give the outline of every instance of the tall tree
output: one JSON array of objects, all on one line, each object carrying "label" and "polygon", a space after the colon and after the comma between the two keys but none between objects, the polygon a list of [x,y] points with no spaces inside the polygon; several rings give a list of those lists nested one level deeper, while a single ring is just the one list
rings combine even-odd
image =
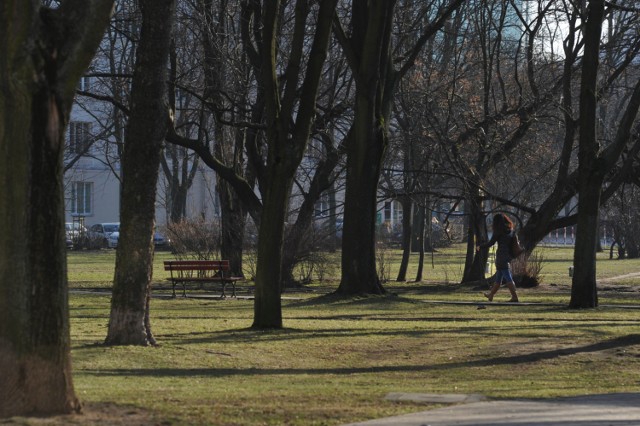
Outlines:
[{"label": "tall tree", "polygon": [[[414,14],[419,20],[415,27],[422,29],[414,44],[404,49],[402,58],[394,58],[391,48],[393,36],[393,20],[396,0],[352,0],[351,5],[349,35],[337,19],[334,26],[337,37],[345,53],[355,81],[356,88],[354,121],[346,141],[347,163],[342,252],[342,275],[337,294],[381,294],[385,291],[377,275],[375,249],[375,224],[378,186],[383,158],[388,146],[388,127],[393,96],[399,81],[414,64],[418,55],[424,46],[442,27],[450,16],[463,2],[459,0],[438,3],[439,8],[430,4]],[[401,64],[397,70],[395,63]]]},{"label": "tall tree", "polygon": [[307,0],[297,0],[295,6],[294,33],[288,63],[284,71],[283,91],[280,86],[280,79],[277,74],[277,41],[278,18],[281,7],[280,1],[265,2],[263,6],[263,29],[260,50],[261,65],[259,83],[264,87],[266,134],[268,149],[265,173],[267,178],[262,190],[263,202],[258,241],[258,257],[255,283],[256,287],[253,326],[257,328],[282,328],[281,296],[282,254],[285,226],[294,176],[307,145],[314,117],[319,84],[331,34],[331,24],[337,0],[322,0],[318,9],[315,30],[304,76],[300,75],[306,36],[307,22],[311,9],[311,2]]},{"label": "tall tree", "polygon": [[599,231],[599,217],[601,193],[605,170],[598,161],[599,144],[597,138],[597,119],[598,91],[597,86],[599,65],[600,45],[605,6],[605,0],[589,0],[584,32],[584,52],[580,90],[580,115],[578,121],[579,129],[578,176],[578,193],[579,201],[574,259],[575,270],[573,275],[570,308],[585,308],[596,307],[598,303],[596,284],[596,250]]},{"label": "tall tree", "polygon": [[69,413],[80,409],[71,378],[68,296],[64,228],[63,165],[64,131],[68,122],[76,86],[98,47],[113,6],[113,0],[66,0],[56,9],[42,7],[40,0],[3,0],[0,4],[0,163],[0,234],[0,373],[0,418],[31,413]]},{"label": "tall tree", "polygon": [[175,12],[175,0],[141,0],[142,24],[132,84],[131,112],[126,130],[124,150],[122,160],[122,185],[120,218],[121,222],[120,235],[116,256],[116,265],[108,333],[104,343],[114,345],[121,344],[147,345],[155,343],[150,324],[149,307],[154,252],[153,241],[156,191],[162,145],[167,132],[169,107],[167,102],[168,60],[172,34],[172,25]]},{"label": "tall tree", "polygon": [[[233,169],[238,176],[246,176],[244,160],[244,151],[245,133],[239,127],[232,127],[225,131],[224,111],[232,110],[231,103],[227,101],[227,93],[237,91],[239,97],[246,89],[237,81],[248,73],[240,71],[234,76],[223,56],[230,56],[231,46],[236,45],[236,40],[232,39],[232,24],[229,20],[229,0],[223,0],[216,2],[212,0],[202,0],[202,39],[204,58],[204,75],[205,87],[203,95],[212,109],[214,145],[215,156]],[[230,260],[231,274],[243,276],[243,247],[246,219],[246,210],[237,193],[225,179],[217,179],[216,190],[220,204],[220,253],[222,258]],[[244,63],[233,68],[247,69],[248,65]]]},{"label": "tall tree", "polygon": [[[557,10],[554,15],[550,12],[534,17],[534,22],[546,19],[553,23],[564,22],[563,29],[566,33],[562,43],[563,51],[557,77],[546,85],[561,94],[556,112],[552,103],[542,111],[548,118],[541,115],[542,121],[550,120],[547,126],[536,128],[537,133],[549,135],[548,139],[553,140],[553,128],[559,128],[564,133],[557,136],[556,156],[551,151],[549,157],[553,162],[547,165],[541,164],[537,169],[547,169],[554,174],[549,186],[537,200],[526,205],[518,203],[512,204],[529,215],[520,234],[523,243],[529,251],[550,232],[561,227],[576,225],[577,215],[558,215],[578,193],[579,172],[575,167],[575,146],[579,129],[579,107],[574,100],[577,86],[575,77],[580,69],[581,59],[580,55],[584,46],[582,9],[578,7],[561,12]],[[626,179],[634,157],[640,149],[640,143],[632,138],[634,121],[638,111],[640,81],[631,66],[640,49],[637,27],[640,15],[633,8],[620,5],[612,5],[607,11],[609,18],[609,32],[616,34],[601,42],[607,50],[607,55],[599,55],[609,62],[599,68],[602,76],[597,96],[601,118],[606,108],[615,112],[605,124],[598,142],[601,146],[597,154],[598,171],[607,177],[601,199],[601,203],[607,200]],[[543,188],[544,173],[528,193],[535,188]],[[534,83],[534,68],[527,72]],[[525,24],[525,28],[533,28],[541,25]],[[537,81],[536,87],[541,88],[545,85]],[[540,1],[541,12],[545,9]],[[620,156],[624,151],[626,159]],[[547,94],[540,99],[548,98]]]}]

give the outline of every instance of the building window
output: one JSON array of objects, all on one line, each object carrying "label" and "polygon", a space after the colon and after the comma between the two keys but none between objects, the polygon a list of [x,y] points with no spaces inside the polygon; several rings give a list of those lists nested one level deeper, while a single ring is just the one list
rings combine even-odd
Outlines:
[{"label": "building window", "polygon": [[325,217],[329,215],[330,206],[329,203],[329,196],[325,192],[315,204],[314,209],[314,213],[315,217]]},{"label": "building window", "polygon": [[91,77],[87,77],[83,76],[80,80],[78,88],[78,90],[83,91],[89,91],[91,88]]},{"label": "building window", "polygon": [[384,207],[384,221],[387,222],[391,222],[392,216],[392,203],[390,202],[385,202]]},{"label": "building window", "polygon": [[88,122],[69,122],[69,151],[74,154],[85,154],[88,150],[91,144],[91,135],[92,123]]},{"label": "building window", "polygon": [[394,199],[393,206],[393,221],[394,225],[398,225],[402,223],[403,216],[403,212],[402,205],[399,201],[395,200]]},{"label": "building window", "polygon": [[90,182],[72,182],[71,191],[71,206],[70,210],[72,215],[80,215],[85,216],[91,214],[92,190],[93,184]]}]

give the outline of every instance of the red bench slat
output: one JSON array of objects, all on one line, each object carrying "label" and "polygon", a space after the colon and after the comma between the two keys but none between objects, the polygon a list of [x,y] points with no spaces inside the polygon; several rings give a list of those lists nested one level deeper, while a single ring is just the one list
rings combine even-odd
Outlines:
[{"label": "red bench slat", "polygon": [[[172,282],[173,294],[175,298],[175,287],[177,283],[182,283],[184,297],[186,297],[186,282],[214,282],[222,283],[222,297],[225,297],[225,290],[226,284],[231,283],[233,288],[233,296],[235,296],[235,282],[244,278],[240,277],[231,277],[225,276],[224,272],[231,270],[229,260],[174,260],[170,261],[164,261],[164,267],[165,271],[170,271],[171,277],[167,279]],[[205,274],[211,270],[216,274]],[[172,274],[175,271],[177,275]],[[195,276],[193,273],[199,273]]]}]

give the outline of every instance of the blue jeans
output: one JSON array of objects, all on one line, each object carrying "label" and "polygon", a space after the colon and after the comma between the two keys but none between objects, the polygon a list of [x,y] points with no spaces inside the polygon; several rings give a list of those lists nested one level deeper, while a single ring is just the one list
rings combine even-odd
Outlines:
[{"label": "blue jeans", "polygon": [[498,269],[495,276],[495,282],[500,285],[503,281],[503,280],[507,282],[507,283],[512,282],[514,281],[511,272],[512,271],[508,268],[504,269]]}]

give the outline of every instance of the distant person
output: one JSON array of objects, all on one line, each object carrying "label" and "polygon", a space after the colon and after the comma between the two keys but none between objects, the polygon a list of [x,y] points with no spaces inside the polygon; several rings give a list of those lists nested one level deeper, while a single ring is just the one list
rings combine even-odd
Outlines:
[{"label": "distant person", "polygon": [[492,238],[487,242],[476,246],[476,252],[483,248],[488,248],[497,242],[498,246],[495,257],[496,274],[495,275],[495,283],[491,288],[489,292],[483,294],[490,302],[500,288],[502,282],[504,281],[511,294],[511,298],[508,302],[519,302],[510,266],[511,259],[510,248],[511,242],[514,235],[514,224],[505,214],[499,213],[493,217],[493,233]]}]

